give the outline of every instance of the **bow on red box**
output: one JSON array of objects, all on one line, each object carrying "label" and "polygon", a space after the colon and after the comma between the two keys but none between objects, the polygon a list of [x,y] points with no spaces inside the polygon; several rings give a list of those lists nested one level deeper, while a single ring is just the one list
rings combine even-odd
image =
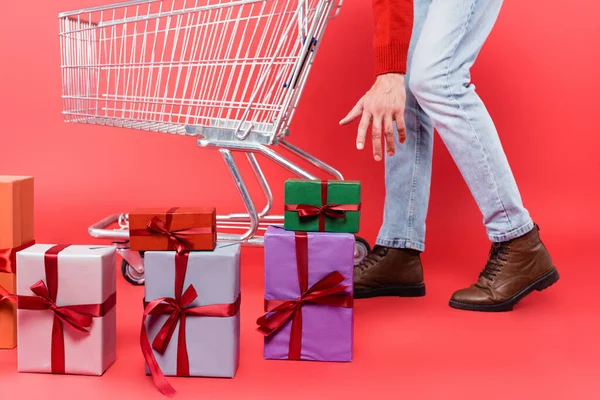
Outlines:
[{"label": "bow on red box", "polygon": [[[191,316],[216,317],[233,317],[239,312],[241,298],[239,296],[233,304],[217,304],[193,307],[190,306],[197,297],[197,293],[193,285],[188,286],[184,293],[183,288],[187,269],[189,253],[185,252],[175,256],[175,298],[164,297],[156,299],[146,304],[143,316],[140,340],[141,348],[152,377],[154,383],[162,394],[172,397],[176,393],[173,387],[169,384],[159,366],[153,353],[153,349],[161,354],[165,352],[170,342],[177,324],[179,323],[179,330],[177,348],[177,376],[184,377],[190,376],[189,367],[189,360],[186,341],[186,317]],[[147,333],[146,322],[148,315],[159,315],[161,314],[169,316],[157,335],[151,345]]]},{"label": "bow on red box", "polygon": [[325,231],[325,225],[326,217],[336,219],[345,218],[347,211],[360,211],[362,205],[358,204],[328,204],[327,191],[328,181],[321,181],[321,206],[317,206],[308,204],[298,204],[294,205],[286,204],[284,208],[287,211],[297,211],[300,219],[319,218],[319,222],[318,231]]},{"label": "bow on red box", "polygon": [[308,287],[308,235],[304,232],[295,232],[296,253],[298,276],[301,296],[296,299],[284,300],[265,300],[265,308],[266,314],[262,315],[257,321],[259,332],[266,336],[270,336],[282,327],[291,319],[292,321],[288,357],[291,361],[301,359],[302,337],[302,306],[307,303],[317,304],[348,308],[353,308],[353,296],[344,293],[349,287],[340,284],[344,281],[344,277],[340,272],[335,271],[327,275],[311,287]]},{"label": "bow on red box", "polygon": [[64,324],[80,332],[89,332],[94,317],[102,317],[116,305],[116,293],[114,293],[102,304],[59,306],[55,303],[58,291],[58,254],[70,245],[55,245],[44,254],[44,262],[46,278],[46,283],[41,280],[30,287],[35,296],[11,295],[0,287],[0,300],[5,299],[17,302],[17,308],[21,310],[49,310],[53,312],[54,316],[52,328],[51,355],[51,372],[55,374],[65,374],[65,366],[64,332],[63,328]]},{"label": "bow on red box", "polygon": [[0,273],[9,273],[16,274],[16,254],[20,251],[25,249],[35,244],[35,242],[33,241],[20,246],[15,248],[8,249],[4,249],[0,250]]},{"label": "bow on red box", "polygon": [[179,255],[191,248],[187,237],[196,235],[211,234],[214,232],[212,227],[191,228],[174,230],[170,228],[173,220],[173,214],[181,207],[173,207],[166,212],[165,222],[164,222],[155,216],[148,221],[145,229],[134,229],[130,231],[130,236],[148,236],[159,235],[167,237],[169,241],[169,250],[176,250]]}]

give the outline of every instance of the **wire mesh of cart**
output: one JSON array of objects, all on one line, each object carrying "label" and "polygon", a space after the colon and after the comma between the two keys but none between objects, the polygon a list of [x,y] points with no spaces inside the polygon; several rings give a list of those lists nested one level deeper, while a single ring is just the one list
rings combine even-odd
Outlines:
[{"label": "wire mesh of cart", "polygon": [[[109,126],[197,137],[199,147],[216,149],[220,151],[245,207],[244,213],[217,216],[218,239],[254,245],[263,244],[262,232],[269,225],[282,224],[283,216],[270,214],[274,198],[256,156],[261,155],[304,179],[318,179],[274,149],[283,149],[336,179],[344,179],[338,171],[288,142],[289,128],[328,21],[339,13],[343,0],[132,0],[114,4],[94,7],[59,14],[60,28],[63,114],[66,122]],[[128,214],[110,215],[88,229],[92,237],[112,240],[123,257],[122,273],[131,284],[144,284],[143,254],[129,250]],[[266,200],[263,210],[257,209],[233,157],[233,152],[244,152]],[[356,261],[362,259],[369,249],[367,242],[357,237]]]}]

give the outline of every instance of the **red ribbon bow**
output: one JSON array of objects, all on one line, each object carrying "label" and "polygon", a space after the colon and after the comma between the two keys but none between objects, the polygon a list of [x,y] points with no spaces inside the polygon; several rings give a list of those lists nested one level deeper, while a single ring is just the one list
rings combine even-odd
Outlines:
[{"label": "red ribbon bow", "polygon": [[[163,297],[147,303],[143,316],[140,339],[141,349],[152,376],[153,382],[162,394],[172,397],[176,392],[166,379],[159,366],[154,355],[153,349],[163,355],[170,342],[178,322],[179,328],[177,354],[177,376],[186,377],[190,376],[186,337],[186,316],[218,317],[231,317],[237,314],[240,306],[241,298],[237,298],[236,302],[231,304],[217,304],[194,307],[190,307],[198,295],[192,284],[181,295],[187,269],[189,253],[185,252],[181,254],[177,254],[175,260],[175,290],[176,298]],[[161,328],[151,345],[147,334],[146,323],[148,315],[157,315],[160,314],[168,314],[168,318]]]},{"label": "red ribbon bow", "polygon": [[29,288],[37,296],[17,296],[19,309],[36,310],[51,310],[61,323],[58,324],[62,334],[62,323],[66,323],[76,330],[83,332],[88,332],[93,320],[92,315],[86,314],[79,312],[72,306],[67,306],[59,307],[52,298],[46,284],[41,280]]},{"label": "red ribbon bow", "polygon": [[32,241],[21,246],[14,248],[8,249],[4,249],[0,250],[0,273],[16,273],[16,253],[29,247],[35,244],[35,241]]},{"label": "red ribbon bow", "polygon": [[203,234],[212,234],[212,227],[195,228],[176,230],[171,230],[169,226],[157,217],[155,216],[148,222],[147,227],[148,231],[152,233],[162,235],[168,237],[171,246],[176,250],[178,254],[181,254],[191,246],[185,237],[188,236]]},{"label": "red ribbon bow", "polygon": [[296,232],[295,236],[299,283],[302,296],[294,300],[265,300],[265,313],[257,321],[259,332],[266,336],[272,335],[292,318],[288,358],[294,360],[301,359],[302,331],[302,314],[301,309],[304,304],[310,303],[348,308],[353,307],[353,296],[343,293],[350,287],[341,285],[345,278],[339,271],[334,271],[317,282],[312,287],[308,288],[308,235],[304,232]]},{"label": "red ribbon bow", "polygon": [[30,287],[35,296],[11,295],[12,300],[17,300],[17,308],[23,310],[49,310],[53,312],[54,316],[52,331],[51,354],[51,372],[57,374],[65,374],[65,357],[63,323],[65,323],[74,329],[81,332],[89,332],[94,317],[102,317],[116,305],[116,293],[114,293],[102,304],[56,306],[56,298],[58,290],[58,254],[69,245],[58,245],[51,248],[45,253],[44,257],[47,286],[42,280]]},{"label": "red ribbon bow", "polygon": [[299,217],[304,218],[315,217],[323,215],[328,217],[337,219],[346,217],[346,211],[358,211],[359,205],[326,204],[321,206],[316,206],[308,204],[300,204],[296,205],[286,205],[286,211],[298,211]]},{"label": "red ribbon bow", "polygon": [[321,181],[321,206],[310,205],[310,204],[285,205],[285,211],[297,211],[300,219],[305,219],[317,217],[319,218],[319,224],[318,231],[325,231],[325,217],[337,219],[345,218],[347,211],[360,211],[361,205],[359,204],[327,204],[327,189],[328,181]]}]

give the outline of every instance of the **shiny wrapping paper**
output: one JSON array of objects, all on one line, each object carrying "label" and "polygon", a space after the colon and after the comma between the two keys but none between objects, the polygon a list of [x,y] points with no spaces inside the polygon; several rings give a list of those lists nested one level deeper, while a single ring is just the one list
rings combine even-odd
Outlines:
[{"label": "shiny wrapping paper", "polygon": [[[353,348],[353,309],[322,304],[313,304],[307,303],[299,310],[302,314],[302,327],[300,360],[348,362],[352,360]],[[283,300],[296,299],[301,296],[297,265],[295,232],[288,231],[274,227],[269,227],[265,235],[264,251],[265,255],[265,300]],[[338,271],[343,277],[341,284],[347,286],[344,295],[352,296],[354,248],[355,240],[353,234],[337,233],[307,233],[308,247],[308,287],[312,286],[333,272]],[[291,319],[279,330],[265,338],[264,355],[265,359],[288,359],[292,326]]]},{"label": "shiny wrapping paper", "polygon": [[[186,319],[186,342],[189,376],[202,377],[218,377],[233,378],[237,370],[239,359],[240,333],[240,316],[239,311],[234,315],[225,317],[213,317],[188,315]],[[213,252],[189,252],[183,287],[183,292],[192,285],[198,295],[188,307],[195,307],[236,303],[240,295],[240,244],[225,244],[219,243]],[[145,303],[161,298],[175,298],[175,252],[160,251],[145,252]],[[178,357],[180,321],[179,321],[163,354],[153,349],[154,356],[162,373],[166,376],[178,376]],[[146,325],[149,343],[152,343],[170,315],[148,315]]]},{"label": "shiny wrapping paper", "polygon": [[[216,209],[209,207],[174,207],[170,209],[150,208],[139,208],[129,214],[130,243],[131,250],[140,251],[160,251],[177,250],[177,245],[182,244],[181,250],[213,250],[216,245]],[[161,226],[153,228],[148,226],[154,218],[158,219],[157,223]],[[162,227],[163,231],[159,232]]]},{"label": "shiny wrapping paper", "polygon": [[[10,249],[15,249],[34,241],[34,181],[33,177],[5,176],[0,175],[0,286],[4,287],[9,293],[14,293],[16,288],[16,274],[6,271],[14,271],[14,252]],[[16,320],[16,306],[10,302],[1,302],[0,307],[0,349],[13,349],[17,343]]]},{"label": "shiny wrapping paper", "polygon": [[102,316],[93,318],[88,332],[81,332],[66,323],[62,323],[64,349],[63,354],[64,372],[57,372],[57,363],[55,359],[55,351],[58,346],[54,333],[56,313],[49,309],[22,309],[25,302],[22,297],[35,298],[36,294],[32,289],[41,283],[50,288],[54,285],[48,280],[49,274],[47,255],[57,246],[42,244],[37,244],[17,254],[17,293],[19,297],[18,316],[18,370],[22,372],[59,373],[89,375],[101,375],[114,363],[116,356],[116,308],[115,304],[116,276],[116,255],[114,247],[100,247],[75,245],[69,246],[58,252],[54,276],[57,287],[55,299],[55,303],[57,307],[86,308],[103,308]]},{"label": "shiny wrapping paper", "polygon": [[284,217],[284,229],[291,231],[358,233],[360,226],[360,214],[361,192],[360,182],[354,181],[318,181],[291,179],[285,182],[284,199],[285,206]]}]

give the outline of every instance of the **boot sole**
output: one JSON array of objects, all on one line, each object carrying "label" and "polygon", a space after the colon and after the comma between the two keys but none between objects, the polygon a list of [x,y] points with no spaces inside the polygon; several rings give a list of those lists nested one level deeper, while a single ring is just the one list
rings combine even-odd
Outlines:
[{"label": "boot sole", "polygon": [[449,303],[449,306],[455,309],[471,311],[488,312],[499,312],[512,311],[514,306],[521,300],[535,290],[540,292],[555,284],[560,278],[559,273],[554,266],[551,270],[528,286],[524,288],[508,299],[500,303],[492,304],[479,304],[459,302],[451,299]]},{"label": "boot sole", "polygon": [[354,299],[359,299],[379,297],[420,297],[425,296],[426,293],[425,284],[421,284],[417,285],[401,285],[370,289],[355,289],[354,294]]}]

